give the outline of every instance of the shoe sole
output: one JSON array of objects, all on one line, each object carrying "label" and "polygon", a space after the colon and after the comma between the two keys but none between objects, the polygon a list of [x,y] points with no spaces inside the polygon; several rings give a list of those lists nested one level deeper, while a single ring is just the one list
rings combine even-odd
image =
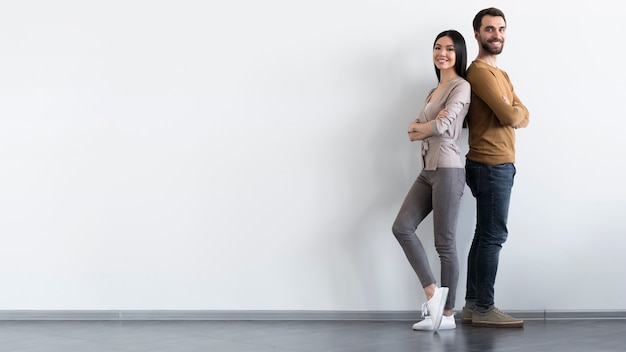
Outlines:
[{"label": "shoe sole", "polygon": [[462,318],[461,320],[461,324],[472,324],[473,321],[472,318]]},{"label": "shoe sole", "polygon": [[[437,331],[437,332],[440,331],[455,330],[456,328],[456,326],[452,327],[440,327]],[[422,331],[435,332],[432,329],[413,329],[413,331]]]},{"label": "shoe sole", "polygon": [[471,325],[477,327],[483,327],[504,328],[522,328],[524,324],[524,322],[523,321],[519,322],[509,322],[503,323],[489,322],[473,321],[472,320]]},{"label": "shoe sole", "polygon": [[[442,317],[442,322],[441,322],[439,327],[438,330],[451,330],[456,329],[456,323],[453,323],[448,325],[444,325],[443,319]],[[417,331],[433,331],[432,325],[426,328],[422,327],[418,328],[415,327],[416,324],[414,324],[414,326],[412,329],[412,330]]]},{"label": "shoe sole", "polygon": [[[446,327],[441,327],[441,325],[437,331],[453,330],[456,329],[456,326]],[[432,328],[428,329],[416,329],[414,328],[411,330],[416,331],[433,331],[433,329]]]}]

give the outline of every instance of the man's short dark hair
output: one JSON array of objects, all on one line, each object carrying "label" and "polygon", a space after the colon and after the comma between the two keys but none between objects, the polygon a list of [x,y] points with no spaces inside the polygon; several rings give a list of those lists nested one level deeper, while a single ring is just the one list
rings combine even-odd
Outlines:
[{"label": "man's short dark hair", "polygon": [[500,10],[496,8],[492,7],[481,10],[481,11],[478,12],[474,18],[473,22],[473,26],[474,32],[479,32],[482,22],[482,18],[486,15],[488,15],[496,17],[502,17],[506,25],[506,19],[504,13]]}]

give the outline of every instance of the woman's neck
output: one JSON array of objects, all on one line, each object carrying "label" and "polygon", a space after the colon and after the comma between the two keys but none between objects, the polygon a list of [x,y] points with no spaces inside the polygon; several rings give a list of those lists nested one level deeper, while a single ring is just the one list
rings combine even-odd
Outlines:
[{"label": "woman's neck", "polygon": [[460,77],[455,73],[457,72],[447,73],[449,74],[444,74],[444,72],[441,72],[439,83],[439,85],[442,85],[447,83],[453,80],[458,77]]}]

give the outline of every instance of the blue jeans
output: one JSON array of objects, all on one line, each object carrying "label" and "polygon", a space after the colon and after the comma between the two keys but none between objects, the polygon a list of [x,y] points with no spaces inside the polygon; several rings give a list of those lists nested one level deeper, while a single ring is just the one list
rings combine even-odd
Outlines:
[{"label": "blue jeans", "polygon": [[466,159],[466,182],[476,200],[476,226],[474,236],[468,256],[468,266],[466,290],[466,301],[468,306],[474,305],[476,310],[483,312],[490,310],[494,305],[494,288],[500,252],[502,245],[506,240],[508,234],[507,223],[511,192],[516,172],[515,164],[509,163],[497,165],[487,165]]}]

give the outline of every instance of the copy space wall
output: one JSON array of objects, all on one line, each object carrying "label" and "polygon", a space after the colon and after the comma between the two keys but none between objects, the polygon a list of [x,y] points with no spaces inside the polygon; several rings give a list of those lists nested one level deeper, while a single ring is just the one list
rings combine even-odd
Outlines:
[{"label": "copy space wall", "polygon": [[[530,127],[518,131],[517,170],[509,221],[510,236],[502,251],[496,290],[497,306],[510,310],[625,310],[626,191],[623,185],[626,80],[620,36],[625,9],[610,1],[545,1],[540,5],[502,1],[359,1],[355,0],[119,1],[26,0],[0,3],[0,310],[415,310],[425,300],[420,286],[390,229],[405,194],[419,172],[418,143],[409,143],[405,130],[436,81],[431,57],[433,40],[440,31],[455,28],[465,35],[471,60],[478,53],[470,22],[477,10],[494,5],[506,11],[509,37],[498,63],[509,73],[519,96],[531,111]],[[456,308],[463,304],[466,258],[474,227],[474,200],[466,188],[457,232],[461,271]],[[437,276],[440,269],[432,240],[432,217],[428,217],[418,230]],[[467,151],[466,131],[460,146]]]}]

